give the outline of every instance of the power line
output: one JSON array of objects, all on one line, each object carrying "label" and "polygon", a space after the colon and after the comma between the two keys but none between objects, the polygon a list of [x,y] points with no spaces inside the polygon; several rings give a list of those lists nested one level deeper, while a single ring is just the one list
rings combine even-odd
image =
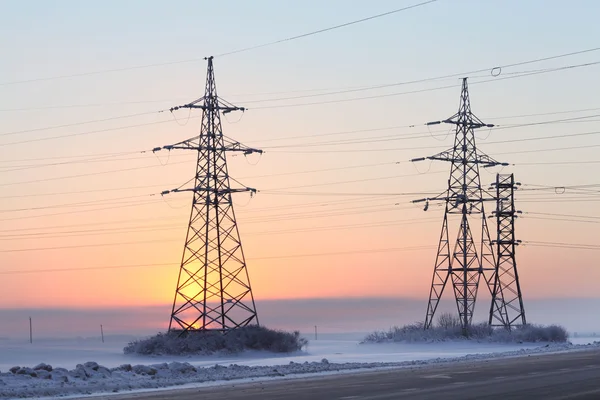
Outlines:
[{"label": "power line", "polygon": [[509,155],[520,154],[535,153],[553,151],[575,150],[580,149],[584,149],[600,147],[600,144],[595,145],[593,144],[589,144],[591,145],[571,146],[563,147],[559,147],[544,149],[521,150],[504,152],[498,153],[497,151],[494,155]]},{"label": "power line", "polygon": [[52,192],[39,193],[29,194],[15,195],[1,196],[0,199],[24,198],[31,197],[36,197],[57,196],[79,194],[95,193],[113,191],[122,191],[153,188],[161,189],[165,187],[172,187],[178,184],[159,184],[149,185],[133,186],[114,188],[105,188],[85,190],[74,191]]},{"label": "power line", "polygon": [[[166,165],[150,165],[151,166],[146,166],[126,168],[112,170],[81,174],[65,176],[32,180],[26,181],[4,183],[0,183],[0,186],[7,186],[20,185],[32,183],[47,182],[47,181],[67,179],[84,177],[100,175],[105,174],[117,173],[137,170],[160,167],[165,167]],[[174,165],[189,163],[186,161],[181,161],[179,162],[174,162],[167,165]]]},{"label": "power line", "polygon": [[23,130],[0,133],[0,136],[7,136],[48,130],[65,128],[70,127],[84,125],[101,122],[105,122],[123,119],[131,118],[159,113],[160,111],[153,111],[151,112],[147,112],[132,114],[118,116],[92,120],[84,121],[73,123],[57,125],[47,127],[43,127],[31,129]]},{"label": "power line", "polygon": [[596,111],[600,110],[600,108],[587,108],[583,109],[568,110],[548,112],[539,113],[525,114],[509,116],[491,117],[487,117],[483,119],[490,120],[511,119],[516,118],[520,118],[536,116],[541,116],[561,114],[577,113],[581,112]]},{"label": "power line", "polygon": [[[143,225],[131,227],[122,227],[95,229],[72,230],[68,231],[50,232],[23,233],[17,234],[0,234],[0,241],[25,240],[30,239],[34,240],[59,238],[68,237],[74,237],[125,234],[143,232],[150,232],[166,230],[181,230],[181,224],[162,224],[157,225]],[[244,235],[254,236],[287,234],[339,230],[361,229],[383,227],[402,226],[407,225],[420,224],[437,221],[437,218],[413,218],[409,219],[397,220],[375,223],[346,224],[321,226],[306,228],[297,228],[249,232]]]},{"label": "power line", "polygon": [[528,221],[530,219],[548,221],[568,222],[571,223],[585,223],[600,224],[600,221],[586,220],[576,220],[556,218],[544,217],[533,217],[529,216],[527,217]]},{"label": "power line", "polygon": [[[9,232],[38,231],[41,229],[49,230],[47,229],[57,229],[79,227],[98,226],[114,224],[126,224],[145,221],[149,221],[166,220],[170,221],[173,220],[173,217],[153,217],[149,218],[142,218],[122,220],[113,221],[93,222],[82,223],[78,224],[74,224],[46,226],[42,228],[38,226],[31,228],[22,228],[4,229],[0,230],[0,233]],[[51,231],[46,233],[52,233]]]},{"label": "power line", "polygon": [[12,213],[26,211],[32,211],[50,209],[60,208],[81,207],[86,207],[102,205],[110,205],[127,204],[138,203],[136,202],[130,202],[114,201],[117,200],[121,200],[148,197],[152,196],[152,194],[145,194],[147,195],[127,196],[116,198],[102,199],[89,201],[70,203],[50,205],[46,206],[28,207],[12,209],[0,209],[0,213]]},{"label": "power line", "polygon": [[[40,164],[34,164],[14,166],[0,166],[0,173],[12,172],[40,168],[45,168],[51,166],[58,166],[78,164],[101,163],[113,162],[132,161],[143,160],[148,161],[149,157],[130,157],[126,158],[100,157],[95,159],[86,159]],[[170,158],[175,157],[181,158],[182,157],[188,158],[193,154],[179,154],[175,155],[169,155],[166,163],[161,163],[162,166],[167,165]]]},{"label": "power line", "polygon": [[[118,127],[110,128],[106,128],[97,130],[60,135],[19,141],[6,143],[0,143],[0,147],[10,146],[15,145],[45,141],[65,138],[69,138],[86,135],[109,132],[126,129],[143,127],[167,123],[171,123],[175,120],[167,120],[165,121],[158,121],[152,122]],[[201,117],[199,115],[194,117],[190,117],[190,119],[196,119]]]},{"label": "power line", "polygon": [[85,104],[77,104],[57,105],[45,106],[33,107],[29,107],[6,109],[0,109],[0,112],[9,112],[30,111],[49,110],[58,109],[81,108],[106,107],[105,106],[129,105],[136,104],[163,103],[167,103],[171,104],[178,101],[185,100],[183,99],[173,99],[171,100],[149,100],[133,101],[115,102],[107,103]]},{"label": "power line", "polygon": [[18,270],[0,271],[0,275],[28,274],[39,273],[49,273],[64,272],[85,271],[98,270],[117,269],[134,268],[166,266],[177,266],[173,263],[149,263],[147,264],[114,265],[90,267],[88,267],[61,268],[43,269]]},{"label": "power line", "polygon": [[375,15],[326,28],[278,40],[259,45],[244,48],[216,55],[215,57],[221,57],[239,53],[261,48],[285,42],[307,37],[345,27],[356,24],[383,17],[425,5],[436,1],[438,0],[431,0],[398,9]]},{"label": "power line", "polygon": [[[332,252],[314,253],[272,256],[247,258],[249,261],[260,260],[281,259],[302,258],[311,257],[332,256],[352,254],[366,254],[411,251],[415,251],[429,249],[433,246],[408,246],[406,247],[401,247],[374,249]],[[147,264],[117,265],[90,267],[80,267],[66,268],[44,269],[18,270],[0,271],[0,274],[4,275],[36,273],[61,272],[68,272],[92,270],[115,269],[138,268],[161,266],[175,266],[178,264],[168,263],[151,263]]]},{"label": "power line", "polygon": [[[376,85],[332,91],[324,93],[309,94],[305,95],[263,99],[242,101],[245,104],[262,103],[269,102],[284,101],[327,96],[360,92],[407,85],[448,79],[466,76],[470,76],[475,73],[485,72],[493,70],[497,68],[505,68],[509,66],[495,67],[466,72],[419,79],[393,83]],[[552,72],[568,69],[596,65],[600,62],[594,62],[590,63],[585,63],[539,70],[535,70],[518,72],[513,72],[514,77],[526,76],[530,74],[536,74]],[[432,90],[437,90],[437,87],[432,89],[424,89],[425,91]],[[513,77],[504,77],[501,79],[508,79]],[[536,59],[530,62],[538,62]],[[447,88],[448,86],[439,88],[442,89]]]},{"label": "power line", "polygon": [[169,239],[171,240],[159,239],[155,239],[151,240],[147,240],[127,242],[103,243],[88,244],[82,245],[53,246],[45,247],[30,248],[18,249],[0,249],[0,253],[8,253],[23,252],[36,251],[59,250],[79,248],[104,247],[130,245],[144,244],[155,243],[178,242],[180,240]]},{"label": "power line", "polygon": [[[172,120],[167,121],[158,121],[150,123],[131,125],[127,126],[110,128],[99,130],[62,135],[0,144],[0,146],[6,146],[65,138],[124,129],[141,127],[172,122]],[[450,85],[441,87],[405,92],[380,95],[348,99],[333,100],[325,102],[311,103],[305,103],[293,105],[272,106],[253,108],[255,109],[274,108],[321,104],[352,101],[409,94],[455,87],[457,85]],[[156,112],[140,113],[95,120],[63,125],[10,132],[5,133],[0,135],[1,136],[25,133],[86,124],[151,114]],[[529,73],[526,72],[520,75],[498,78],[476,82],[474,83],[482,83],[533,75],[534,74],[551,72],[578,67],[585,66],[596,65],[600,62],[595,62],[543,70]],[[510,66],[519,65],[579,54],[600,49],[600,48],[587,50],[534,60],[503,66],[505,68]],[[432,80],[441,78],[428,78],[420,81]],[[201,118],[198,116],[188,118],[191,119]],[[395,86],[400,84],[391,84]],[[160,110],[159,113],[165,110]]]},{"label": "power line", "polygon": [[24,240],[31,239],[35,240],[60,238],[69,237],[81,237],[86,236],[109,235],[144,232],[149,232],[181,229],[181,224],[171,225],[141,226],[132,229],[124,228],[110,228],[86,230],[78,230],[55,232],[43,232],[6,235],[0,235],[0,241],[5,240]]},{"label": "power line", "polygon": [[[365,196],[365,192],[300,192],[280,191],[276,190],[266,191],[262,190],[260,194],[277,195],[289,195],[296,196],[300,195],[317,196]],[[369,195],[372,196],[411,196],[428,195],[432,195],[439,194],[439,192],[414,192],[410,193],[404,192],[392,192],[384,193],[370,192]]]},{"label": "power line", "polygon": [[[222,57],[248,51],[273,45],[298,39],[318,34],[382,17],[422,6],[437,1],[437,0],[424,1],[424,2],[364,18],[352,21],[338,25],[290,37],[258,45],[247,47],[217,55],[214,57]],[[126,71],[156,67],[195,62],[204,60],[204,57],[184,60],[158,63],[119,68],[100,70],[96,71],[73,74],[43,78],[36,78],[24,80],[0,83],[1,86],[20,84],[69,78],[95,75],[100,74]]]},{"label": "power line", "polygon": [[522,166],[527,166],[550,165],[568,165],[591,164],[595,164],[600,163],[600,160],[589,160],[585,161],[562,161],[540,162],[534,162],[516,163],[513,165]]},{"label": "power line", "polygon": [[[372,181],[393,179],[400,178],[416,176],[423,175],[419,173],[414,174],[396,175],[391,176],[374,178],[370,178],[360,179],[341,181],[322,183],[301,185],[285,187],[281,188],[267,189],[264,191],[278,191],[283,190],[305,188],[310,187],[325,186],[329,186],[343,184],[351,183],[368,182]],[[436,171],[428,173],[434,174],[446,172],[447,171]]]},{"label": "power line", "polygon": [[530,215],[554,216],[570,218],[594,219],[600,220],[600,216],[580,215],[567,214],[555,213],[533,212],[525,212],[525,214]]},{"label": "power line", "polygon": [[523,244],[530,246],[545,247],[565,248],[572,249],[595,250],[600,250],[600,245],[584,244],[573,243],[557,242],[552,242],[530,241],[523,241]]},{"label": "power line", "polygon": [[[392,135],[374,136],[367,139],[345,139],[317,142],[303,143],[286,145],[268,146],[262,148],[267,149],[292,148],[331,146],[338,145],[347,145],[367,143],[387,142],[391,141],[408,140],[441,136],[448,136],[448,133],[444,134],[436,135],[432,133],[447,132],[446,130],[436,130],[438,131],[418,132]],[[544,125],[568,122],[579,122],[583,119],[598,117],[600,114],[585,116],[564,119],[543,121],[502,126],[495,127],[495,130],[513,129],[537,125]],[[347,131],[350,133],[361,132],[359,131]],[[320,136],[333,135],[331,134],[324,134]],[[369,129],[365,131],[371,131],[374,129]],[[339,131],[333,134],[340,134]],[[573,134],[574,137],[579,134]]]},{"label": "power line", "polygon": [[[383,98],[392,97],[409,94],[413,94],[440,90],[458,87],[458,83],[457,84],[449,85],[403,92],[400,92],[369,96],[357,97],[346,99],[337,99],[324,101],[278,105],[270,105],[252,108],[252,110],[287,108],[307,106],[318,105],[343,103],[357,101]],[[518,75],[500,77],[473,82],[473,84],[477,84],[493,82],[524,77],[561,71],[569,69],[599,65],[600,61],[595,62],[571,65],[543,70],[539,70],[530,72],[526,71]]]},{"label": "power line", "polygon": [[377,163],[357,165],[353,165],[347,166],[318,169],[290,172],[276,173],[264,175],[253,176],[243,177],[238,179],[253,179],[270,177],[294,175],[324,172],[342,170],[364,168],[376,167],[381,166],[389,166],[399,164],[399,162],[388,162],[386,163]]},{"label": "power line", "polygon": [[[105,228],[89,230],[73,230],[58,232],[54,231],[44,232],[38,232],[41,230],[58,229],[82,227],[97,226],[117,224],[125,224],[136,223],[146,221],[152,221],[161,220],[172,221],[174,217],[156,217],[152,218],[142,218],[102,222],[77,224],[59,225],[30,228],[17,228],[0,230],[0,237],[14,236],[7,233],[37,231],[34,233],[16,234],[19,235],[48,235],[62,233],[107,231],[118,230],[122,230],[154,228],[156,225],[145,225],[129,226],[110,228]],[[354,198],[342,200],[323,202],[325,201],[291,204],[293,205],[254,209],[249,211],[255,212],[298,208],[311,208],[327,206],[336,206],[342,203],[358,203],[376,201],[380,201],[382,197],[372,196],[366,196],[363,200]],[[162,226],[172,226],[170,225],[159,225]]]},{"label": "power line", "polygon": [[86,154],[66,156],[61,156],[39,157],[33,158],[11,159],[4,159],[0,160],[0,163],[12,163],[19,162],[40,161],[44,161],[66,159],[91,158],[98,158],[106,156],[107,157],[115,156],[136,154],[146,152],[144,151],[129,151],[127,152],[120,152],[102,153]]},{"label": "power line", "polygon": [[107,207],[89,210],[80,210],[61,212],[46,214],[37,215],[29,216],[21,216],[17,217],[5,218],[0,219],[0,221],[24,220],[25,219],[38,218],[55,216],[75,214],[91,212],[102,211],[116,209],[132,207],[138,207],[146,205],[155,204],[159,203],[161,201],[157,201],[153,201],[141,202],[137,202],[132,204],[122,205]]}]

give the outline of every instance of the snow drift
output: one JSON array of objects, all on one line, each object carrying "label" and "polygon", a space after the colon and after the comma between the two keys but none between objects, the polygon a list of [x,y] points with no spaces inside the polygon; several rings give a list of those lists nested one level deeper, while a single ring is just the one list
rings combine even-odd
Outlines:
[{"label": "snow drift", "polygon": [[340,363],[330,363],[326,358],[318,362],[290,363],[286,365],[264,366],[248,366],[233,364],[226,366],[217,365],[200,369],[186,362],[175,362],[146,365],[137,365],[125,364],[115,368],[107,368],[95,362],[88,362],[76,365],[74,369],[55,368],[46,364],[40,364],[33,367],[24,367],[16,366],[5,372],[0,372],[0,399],[50,396],[54,397],[71,395],[118,392],[122,391],[171,387],[187,384],[201,385],[209,382],[245,379],[270,379],[293,375],[321,373],[332,373],[363,369],[394,368],[447,363],[503,357],[510,357],[561,351],[593,349],[600,348],[600,342],[586,345],[556,344],[530,349],[488,354],[476,354],[452,358],[383,363],[360,363],[356,362]]}]

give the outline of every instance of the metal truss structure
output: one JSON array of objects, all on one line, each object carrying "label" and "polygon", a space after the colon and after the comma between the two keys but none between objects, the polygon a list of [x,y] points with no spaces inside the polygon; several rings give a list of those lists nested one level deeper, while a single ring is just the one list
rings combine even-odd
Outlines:
[{"label": "metal truss structure", "polygon": [[493,242],[496,246],[496,260],[497,264],[496,275],[492,297],[492,309],[489,320],[490,325],[498,325],[510,329],[515,326],[526,324],[526,320],[515,255],[516,246],[521,242],[515,239],[514,223],[519,211],[515,211],[514,193],[520,184],[515,182],[513,174],[497,174],[496,181],[492,185],[496,190],[496,209],[492,214],[496,217],[497,227],[497,239]]},{"label": "metal truss structure", "polygon": [[153,151],[181,149],[197,151],[197,165],[193,188],[166,190],[162,194],[177,192],[193,192],[191,211],[169,326],[169,331],[174,330],[185,332],[210,330],[224,332],[251,324],[258,325],[258,318],[233,206],[232,193],[249,192],[252,196],[257,190],[248,187],[231,188],[226,157],[226,152],[239,152],[243,154],[262,153],[261,150],[250,148],[223,136],[221,120],[221,114],[246,110],[218,98],[213,67],[213,58],[209,56],[204,97],[184,105],[172,108],[171,111],[183,108],[202,110],[202,122],[199,136],[175,144],[157,148]]},{"label": "metal truss structure", "polygon": [[[507,165],[478,152],[476,147],[474,130],[483,127],[493,127],[493,124],[486,124],[472,114],[466,77],[462,81],[462,87],[459,110],[455,115],[442,121],[431,122],[426,125],[434,125],[444,123],[456,125],[454,147],[435,155],[411,160],[415,162],[427,159],[450,162],[451,166],[447,191],[436,197],[417,200],[413,202],[426,202],[426,210],[430,201],[445,201],[445,209],[426,314],[425,325],[426,330],[432,326],[434,316],[447,283],[450,278],[454,290],[454,294],[463,331],[467,333],[467,327],[471,324],[481,275],[492,294],[494,285],[496,265],[484,209],[484,202],[494,200],[492,195],[485,196],[480,181],[479,168]],[[448,228],[448,217],[453,214],[460,215],[460,224],[456,241],[451,252]],[[473,237],[471,226],[473,221],[481,226],[481,236],[478,244]]]}]

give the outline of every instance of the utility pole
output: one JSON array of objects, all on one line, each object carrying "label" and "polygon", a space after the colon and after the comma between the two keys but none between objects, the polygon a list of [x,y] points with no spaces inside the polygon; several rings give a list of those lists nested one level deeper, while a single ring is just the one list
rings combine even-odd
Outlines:
[{"label": "utility pole", "polygon": [[184,189],[180,188],[164,191],[162,195],[178,192],[193,192],[193,197],[191,210],[169,326],[169,331],[173,330],[185,332],[210,330],[223,332],[249,325],[259,323],[232,201],[232,194],[242,192],[256,193],[256,189],[247,187],[231,188],[229,176],[226,158],[226,152],[238,152],[243,154],[262,153],[261,150],[250,148],[224,136],[222,131],[221,114],[246,110],[220,99],[217,94],[212,57],[207,57],[208,64],[204,96],[188,104],[172,108],[170,112],[183,108],[202,110],[202,122],[199,136],[171,145],[157,148],[153,151],[183,149],[197,152],[197,164],[193,187]]},{"label": "utility pole", "polygon": [[100,327],[101,333],[101,338],[103,344],[104,342],[104,337],[103,330],[103,326],[101,323]]},{"label": "utility pole", "polygon": [[489,318],[489,324],[503,326],[508,329],[520,325],[526,325],[526,319],[515,254],[516,248],[521,241],[515,239],[514,223],[520,211],[515,210],[514,197],[514,192],[521,185],[514,178],[514,174],[497,174],[496,181],[492,185],[496,190],[496,210],[492,213],[496,217],[497,227],[497,238],[493,242],[496,246],[496,257],[497,269],[492,296],[492,306]]},{"label": "utility pole", "polygon": [[[492,195],[485,197],[480,182],[479,167],[483,168],[509,164],[499,162],[477,151],[474,130],[479,128],[495,126],[483,122],[472,113],[466,77],[462,81],[462,86],[459,110],[455,115],[442,121],[431,122],[426,125],[434,125],[444,123],[455,125],[456,129],[453,147],[436,155],[410,160],[415,162],[427,159],[451,163],[447,190],[436,197],[416,200],[412,202],[425,202],[426,211],[430,201],[445,201],[445,209],[426,314],[425,329],[429,329],[432,325],[434,316],[447,283],[450,278],[454,292],[459,316],[464,335],[468,334],[468,326],[471,325],[481,274],[492,294],[496,265],[484,209],[484,202],[495,200]],[[451,252],[448,228],[450,219],[453,215],[458,215],[460,219],[458,236]],[[471,226],[473,221],[481,227],[479,248],[473,237]]]},{"label": "utility pole", "polygon": [[30,343],[32,343],[33,342],[32,337],[32,319],[33,318],[29,317],[29,327],[30,339]]}]

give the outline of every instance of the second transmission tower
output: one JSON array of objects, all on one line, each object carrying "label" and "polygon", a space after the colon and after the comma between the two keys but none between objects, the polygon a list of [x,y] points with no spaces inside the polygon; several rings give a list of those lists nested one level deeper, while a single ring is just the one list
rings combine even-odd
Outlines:
[{"label": "second transmission tower", "polygon": [[[494,200],[493,196],[484,197],[478,168],[505,165],[477,151],[474,130],[483,127],[493,127],[493,124],[486,124],[472,114],[467,82],[467,78],[463,78],[459,109],[456,114],[446,120],[427,123],[431,125],[443,123],[451,124],[456,126],[454,145],[451,149],[432,156],[415,159],[411,161],[431,160],[444,161],[451,163],[448,187],[445,193],[433,198],[414,200],[426,202],[426,208],[430,201],[445,201],[445,209],[428,303],[425,324],[426,329],[430,328],[439,303],[447,283],[451,281],[462,327],[465,334],[472,320],[480,279],[482,274],[491,294],[495,275],[495,260],[484,209],[484,201]],[[459,214],[460,222],[457,238],[452,251],[449,237],[449,217],[453,214]],[[471,230],[471,223],[474,219],[481,226],[481,234],[478,247]]]},{"label": "second transmission tower", "polygon": [[509,329],[519,325],[526,325],[526,319],[515,254],[516,248],[521,241],[515,239],[514,221],[520,212],[515,209],[514,198],[514,193],[520,184],[514,181],[514,174],[497,174],[496,181],[492,185],[496,190],[496,209],[493,213],[496,218],[497,226],[497,239],[493,242],[496,246],[496,258],[497,268],[492,296],[492,309],[489,319],[489,325],[499,325]]}]

